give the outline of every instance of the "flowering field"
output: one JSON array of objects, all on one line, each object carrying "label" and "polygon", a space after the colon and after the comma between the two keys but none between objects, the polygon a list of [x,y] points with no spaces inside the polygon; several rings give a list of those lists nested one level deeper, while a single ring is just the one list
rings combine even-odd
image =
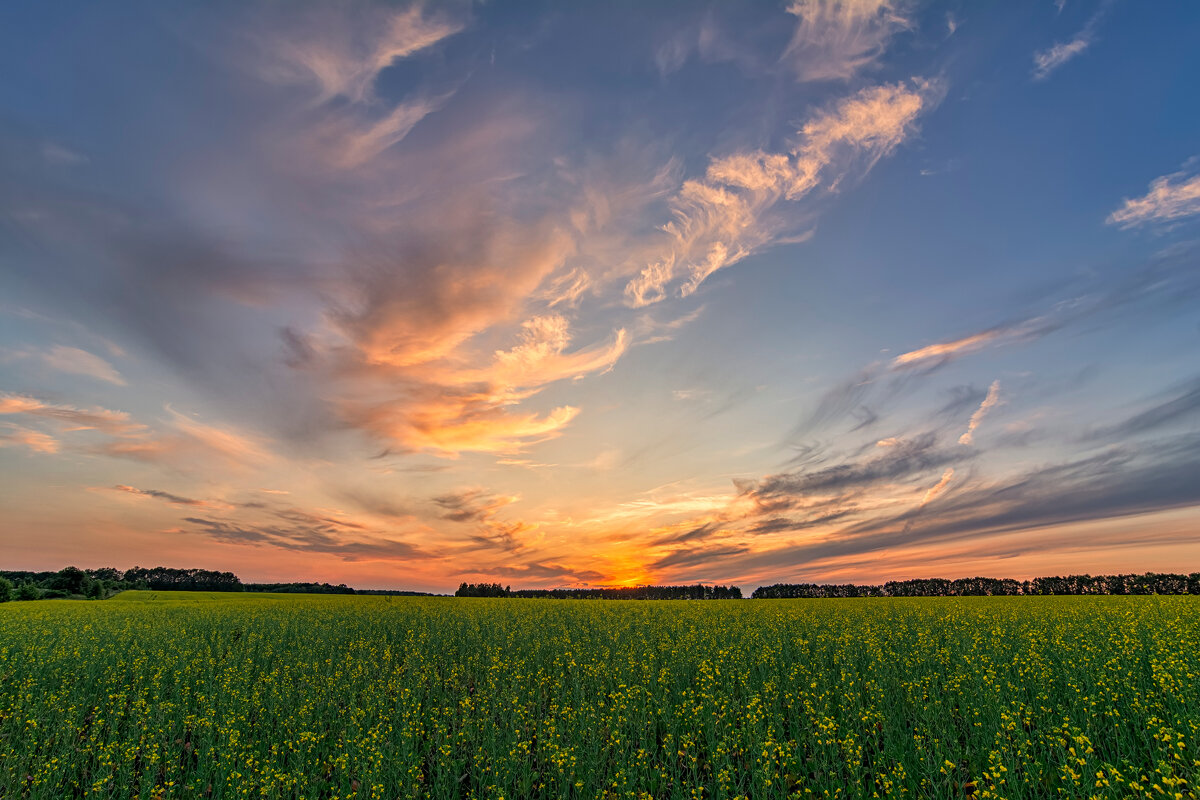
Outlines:
[{"label": "flowering field", "polygon": [[684,602],[497,600],[129,592],[102,603],[52,601],[0,604],[0,798],[125,797],[395,798],[400,797],[609,798],[840,797],[1196,797],[1200,770],[1200,597],[1054,597]]}]

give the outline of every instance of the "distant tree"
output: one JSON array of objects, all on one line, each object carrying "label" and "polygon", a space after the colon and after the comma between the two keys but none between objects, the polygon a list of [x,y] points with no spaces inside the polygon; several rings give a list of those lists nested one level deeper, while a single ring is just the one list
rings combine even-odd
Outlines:
[{"label": "distant tree", "polygon": [[455,594],[455,596],[462,597],[506,597],[512,594],[510,589],[498,583],[478,583],[478,584],[463,582]]},{"label": "distant tree", "polygon": [[47,586],[48,590],[61,592],[65,595],[81,595],[85,594],[93,580],[82,570],[73,566],[68,566],[57,573]]},{"label": "distant tree", "polygon": [[43,595],[42,590],[35,584],[31,582],[21,583],[16,590],[16,599],[23,601],[41,599]]},{"label": "distant tree", "polygon": [[14,588],[13,584],[8,578],[0,577],[0,602],[7,602],[14,599]]}]

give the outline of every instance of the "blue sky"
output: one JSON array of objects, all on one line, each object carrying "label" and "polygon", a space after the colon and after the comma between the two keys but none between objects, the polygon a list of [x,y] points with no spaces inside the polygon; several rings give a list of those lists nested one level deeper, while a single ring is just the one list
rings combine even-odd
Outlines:
[{"label": "blue sky", "polygon": [[233,569],[244,577],[442,589],[480,578],[530,586],[712,581],[737,583],[1196,568],[1200,554],[1200,267],[1200,109],[1194,99],[1200,8],[1185,3],[1063,2],[991,4],[802,0],[739,6],[691,4],[8,4],[0,16],[0,285],[0,538],[12,568],[170,563]]}]

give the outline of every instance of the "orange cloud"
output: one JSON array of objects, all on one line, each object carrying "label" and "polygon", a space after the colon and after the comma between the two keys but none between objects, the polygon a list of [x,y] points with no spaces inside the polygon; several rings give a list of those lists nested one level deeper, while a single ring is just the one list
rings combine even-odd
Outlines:
[{"label": "orange cloud", "polygon": [[60,443],[50,435],[14,424],[7,424],[4,426],[8,432],[0,432],[0,447],[11,446],[24,446],[34,453],[49,454],[57,453],[60,448]]},{"label": "orange cloud", "polygon": [[1200,174],[1187,177],[1183,172],[1157,178],[1151,182],[1149,190],[1144,196],[1125,200],[1123,206],[1111,214],[1106,221],[1126,228],[1152,222],[1167,222],[1191,216],[1200,215]]},{"label": "orange cloud", "polygon": [[131,421],[129,413],[100,408],[85,409],[63,404],[50,404],[28,395],[0,394],[0,414],[24,414],[49,420],[59,425],[61,430],[69,432],[74,431],[95,430],[112,434],[129,434],[146,430],[145,426]]},{"label": "orange cloud", "polygon": [[943,358],[977,350],[1003,337],[1003,331],[991,330],[948,342],[938,343],[904,353],[893,359],[892,366],[897,367],[907,366],[931,359]]},{"label": "orange cloud", "polygon": [[778,240],[791,223],[775,211],[780,200],[796,201],[827,180],[831,190],[846,178],[855,164],[868,171],[879,159],[891,153],[907,137],[918,115],[935,100],[940,89],[936,83],[919,81],[909,85],[897,84],[868,88],[846,98],[809,120],[799,131],[799,141],[790,153],[742,152],[711,160],[704,180],[687,180],[672,201],[673,220],[662,227],[669,241],[625,286],[626,303],[637,308],[664,300],[668,286],[683,274],[686,278],[678,291],[684,297],[694,292],[711,274]]}]

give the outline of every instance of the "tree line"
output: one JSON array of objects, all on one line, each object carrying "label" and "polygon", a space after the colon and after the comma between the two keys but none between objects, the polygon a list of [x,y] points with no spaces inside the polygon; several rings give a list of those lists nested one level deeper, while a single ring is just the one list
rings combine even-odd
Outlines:
[{"label": "tree line", "polygon": [[[1023,580],[977,577],[952,580],[939,578],[892,581],[881,584],[777,584],[755,588],[752,599],[971,596],[1200,594],[1200,574],[1145,573],[1137,574],[1052,576]],[[109,567],[85,570],[70,566],[56,572],[0,571],[0,601],[60,598],[103,599],[124,590],[254,592],[420,596],[430,593],[399,590],[357,590],[344,584],[307,582],[243,584],[233,572],[196,569],[134,567],[124,571]],[[555,599],[702,600],[743,598],[740,587],[707,584],[592,588],[516,589],[497,583],[461,583],[455,597],[501,597]]]},{"label": "tree line", "polygon": [[228,592],[270,592],[274,593],[419,595],[428,593],[390,590],[356,590],[344,584],[305,582],[275,583],[244,583],[232,572],[193,568],[135,567],[124,571],[109,567],[85,570],[70,566],[58,571],[0,571],[0,601],[65,598],[88,599],[103,599],[125,590]]},{"label": "tree line", "polygon": [[133,589],[164,591],[243,591],[245,587],[234,573],[193,568],[187,569],[162,567],[146,568],[136,566],[124,571],[110,567],[86,570],[69,566],[59,571],[0,571],[0,601],[67,598],[102,599],[121,591]]},{"label": "tree line", "polygon": [[502,597],[552,599],[614,599],[637,600],[682,600],[743,599],[740,587],[732,587],[700,584],[692,585],[619,587],[599,588],[513,589],[498,583],[471,583],[463,582],[455,593],[455,597]]},{"label": "tree line", "polygon": [[1200,594],[1200,574],[1145,573],[1141,574],[1091,575],[1087,574],[1036,578],[1024,581],[981,577],[957,579],[920,579],[888,582],[878,585],[838,584],[778,584],[756,588],[751,597],[757,599],[887,597],[989,596],[1048,595],[1140,595],[1163,594]]}]

